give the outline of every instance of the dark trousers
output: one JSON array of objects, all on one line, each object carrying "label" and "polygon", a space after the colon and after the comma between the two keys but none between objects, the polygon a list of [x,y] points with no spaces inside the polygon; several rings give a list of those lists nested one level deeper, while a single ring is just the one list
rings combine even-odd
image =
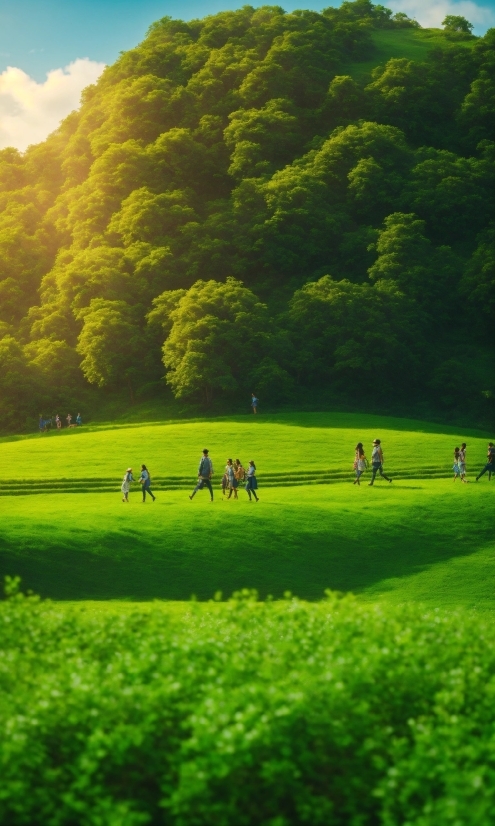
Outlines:
[{"label": "dark trousers", "polygon": [[370,484],[372,485],[374,483],[377,473],[381,476],[388,481],[390,481],[389,477],[386,476],[383,472],[382,464],[377,464],[373,463],[372,466],[372,476]]},{"label": "dark trousers", "polygon": [[211,482],[209,479],[204,478],[200,479],[199,479],[197,484],[192,494],[192,498],[194,496],[198,490],[205,486],[207,487],[210,493],[211,499],[213,499],[213,491],[212,487]]},{"label": "dark trousers", "polygon": [[484,474],[488,472],[489,473],[495,472],[495,464],[493,463],[487,463],[483,469],[480,473],[477,478],[481,478]]},{"label": "dark trousers", "polygon": [[153,493],[149,484],[143,484],[142,488],[143,500],[144,502],[146,499],[146,493],[147,493],[151,496],[154,501],[155,497]]}]

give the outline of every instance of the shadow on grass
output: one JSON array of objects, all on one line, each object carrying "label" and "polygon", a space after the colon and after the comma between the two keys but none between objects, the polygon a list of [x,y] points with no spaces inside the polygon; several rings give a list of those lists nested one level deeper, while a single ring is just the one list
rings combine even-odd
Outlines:
[{"label": "shadow on grass", "polygon": [[265,534],[261,545],[254,537],[242,542],[234,535],[219,548],[215,534],[205,527],[200,544],[195,534],[186,535],[183,543],[178,533],[176,547],[172,537],[161,548],[159,538],[153,540],[138,533],[125,536],[119,533],[65,535],[62,546],[51,542],[47,535],[19,545],[0,538],[0,569],[2,577],[6,574],[22,576],[23,588],[29,588],[44,597],[63,600],[90,599],[183,600],[195,595],[200,599],[209,599],[220,589],[226,596],[243,587],[256,588],[263,598],[269,594],[278,598],[288,589],[302,598],[312,600],[322,598],[325,588],[358,593],[386,579],[405,577],[418,573],[437,563],[476,552],[483,543],[491,540],[491,527],[481,528],[476,534],[456,538],[456,542],[444,531],[415,527],[413,531],[395,525],[393,529],[383,529],[350,539],[348,534],[329,529],[287,537],[275,531]]}]

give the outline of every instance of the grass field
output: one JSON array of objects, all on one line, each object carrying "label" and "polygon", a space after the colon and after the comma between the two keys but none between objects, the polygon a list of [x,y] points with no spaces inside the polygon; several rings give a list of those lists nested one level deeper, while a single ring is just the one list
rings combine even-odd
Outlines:
[{"label": "grass field", "polygon": [[[405,58],[416,61],[425,61],[428,52],[435,48],[446,48],[453,42],[442,29],[422,29],[406,28],[401,30],[379,30],[372,33],[375,49],[373,55],[368,60],[350,63],[346,70],[357,80],[369,75],[376,66],[383,65],[393,58]],[[472,48],[476,42],[476,38],[453,41],[467,48]]]},{"label": "grass field", "polygon": [[[478,484],[451,483],[452,446],[467,440],[470,478],[483,463],[486,450],[486,433],[463,433],[421,422],[360,415],[328,414],[290,414],[277,416],[89,429],[33,438],[3,440],[0,446],[4,469],[0,506],[0,560],[3,573],[22,575],[25,586],[52,598],[68,600],[187,600],[192,594],[207,600],[220,589],[225,596],[242,587],[257,588],[261,595],[281,596],[287,589],[308,600],[320,598],[326,588],[354,592],[367,601],[382,598],[396,602],[415,600],[446,607],[461,605],[483,611],[493,610],[493,490],[486,477]],[[223,501],[218,486],[227,456],[257,461],[261,503],[251,505],[242,489],[239,501]],[[372,438],[382,438],[387,468],[395,480],[391,485],[379,480],[371,491],[365,483],[359,488],[351,485],[354,444],[361,439],[370,454]],[[120,502],[119,482],[128,464],[136,469],[146,461],[156,482],[157,502],[142,506],[138,485],[131,493],[128,507]],[[192,504],[186,496],[193,484],[202,447],[209,446],[215,466],[216,501],[210,506],[208,494],[200,492]]]}]

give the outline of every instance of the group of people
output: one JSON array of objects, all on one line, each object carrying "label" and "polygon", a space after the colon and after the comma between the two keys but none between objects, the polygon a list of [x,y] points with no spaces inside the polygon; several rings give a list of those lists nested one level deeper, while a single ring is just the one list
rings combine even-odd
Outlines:
[{"label": "group of people", "polygon": [[[384,457],[380,439],[374,439],[371,457],[371,462],[372,474],[369,486],[373,486],[377,473],[390,483],[393,481],[383,471]],[[466,474],[466,455],[467,443],[462,443],[460,449],[457,445],[454,450],[454,462],[453,466],[454,476],[454,483],[458,477],[463,483],[467,483]],[[356,477],[353,484],[360,485],[360,480],[362,475],[369,465],[364,450],[363,445],[360,441],[356,446],[355,451],[354,469]],[[495,473],[495,447],[493,443],[489,441],[487,449],[487,460],[485,465],[476,478],[476,483],[486,472],[490,481],[492,473]]]},{"label": "group of people", "polygon": [[[391,484],[392,478],[385,475],[383,469],[384,457],[380,439],[374,439],[373,444],[371,458],[372,476],[368,486],[373,486],[377,473]],[[360,485],[361,476],[368,467],[368,461],[365,455],[363,444],[360,442],[356,445],[355,454],[354,467],[356,478],[353,484]]]},{"label": "group of people", "polygon": [[[462,443],[460,448],[456,446],[454,450],[454,462],[453,466],[454,474],[454,483],[459,476],[462,482],[467,483],[466,474],[466,443]],[[495,447],[493,443],[489,441],[487,449],[487,460],[483,468],[475,479],[476,483],[486,473],[488,473],[488,479],[491,480],[492,473],[495,473]]]},{"label": "group of people", "polygon": [[[224,475],[222,479],[222,489],[224,496],[229,489],[229,500],[234,493],[234,499],[238,498],[237,491],[239,484],[244,482],[249,501],[259,501],[256,491],[258,487],[256,476],[256,465],[252,459],[246,471],[238,458],[234,461],[228,458]],[[134,479],[132,467],[128,468],[124,475],[121,487],[123,503],[129,503],[129,493],[131,484],[137,480],[141,485],[142,493],[142,503],[146,502],[147,493],[155,503],[156,498],[151,488],[151,478],[148,468],[142,463],[139,479]],[[213,502],[214,496],[211,482],[214,472],[212,461],[208,449],[204,449],[198,468],[198,481],[193,491],[189,497],[191,502],[198,491],[206,487],[210,494],[210,501]]]},{"label": "group of people", "polygon": [[[243,484],[250,501],[260,501],[257,494],[258,484],[256,476],[256,464],[251,459],[246,470],[239,459],[233,460],[229,457],[221,480],[222,494],[229,499],[238,499],[238,487]],[[189,497],[192,502],[198,491],[206,488],[210,494],[210,502],[214,500],[212,481],[214,470],[212,461],[209,455],[209,450],[204,448],[198,467],[198,482]],[[380,438],[372,442],[371,463],[371,479],[368,485],[373,487],[377,474],[391,484],[393,479],[383,472],[384,456]],[[454,482],[458,477],[467,484],[466,473],[466,443],[462,443],[461,447],[454,447]],[[354,464],[355,476],[354,484],[360,485],[362,475],[369,466],[362,442],[356,444]],[[151,477],[146,465],[142,464],[139,479],[142,491],[142,501],[145,502],[148,494],[154,503],[156,498],[151,488]],[[489,441],[487,452],[487,462],[476,478],[476,482],[488,472],[489,481],[495,470],[495,445]],[[128,468],[124,476],[121,488],[123,502],[128,504],[130,487],[134,480],[132,468]]]},{"label": "group of people", "polygon": [[[244,482],[249,501],[260,501],[257,492],[258,484],[256,476],[256,466],[253,460],[250,461],[246,471],[239,459],[233,460],[229,458],[226,465],[222,480],[222,492],[224,496],[227,490],[229,491],[228,500],[234,495],[234,499],[238,499],[238,488],[240,484]],[[204,449],[198,468],[198,481],[193,491],[189,497],[191,502],[198,491],[206,487],[210,494],[210,501],[213,502],[214,496],[211,481],[214,473],[213,464],[208,449]]]},{"label": "group of people", "polygon": [[[46,433],[54,427],[58,430],[62,429],[62,420],[59,414],[45,419],[41,413],[39,416],[39,430],[40,434]],[[82,426],[82,418],[80,413],[78,413],[74,420],[72,415],[68,413],[65,419],[67,428],[72,428]]]},{"label": "group of people", "polygon": [[[146,495],[148,494],[154,503],[156,501],[156,497],[151,489],[151,476],[145,464],[142,464],[140,476],[138,481],[141,485],[142,493],[142,503],[146,502]],[[129,496],[130,486],[135,480],[133,476],[133,470],[129,467],[125,473],[121,487],[123,503],[129,503]]]}]

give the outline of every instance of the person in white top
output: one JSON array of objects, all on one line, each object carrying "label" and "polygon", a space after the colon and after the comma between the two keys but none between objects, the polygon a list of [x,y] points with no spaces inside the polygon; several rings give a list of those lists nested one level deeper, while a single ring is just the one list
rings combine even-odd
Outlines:
[{"label": "person in white top", "polygon": [[363,445],[361,442],[356,445],[355,451],[354,470],[355,470],[356,478],[353,484],[360,485],[360,478],[362,474],[366,469],[368,464],[365,455]]},{"label": "person in white top", "polygon": [[128,468],[124,476],[122,484],[121,489],[123,496],[122,500],[125,504],[129,502],[128,496],[130,488],[130,484],[135,481],[132,474],[132,468]]},{"label": "person in white top", "polygon": [[369,486],[373,485],[377,473],[390,483],[393,482],[391,478],[386,476],[383,472],[383,468],[384,458],[380,439],[375,439],[373,442],[373,447],[371,459],[372,461],[372,477]]}]

